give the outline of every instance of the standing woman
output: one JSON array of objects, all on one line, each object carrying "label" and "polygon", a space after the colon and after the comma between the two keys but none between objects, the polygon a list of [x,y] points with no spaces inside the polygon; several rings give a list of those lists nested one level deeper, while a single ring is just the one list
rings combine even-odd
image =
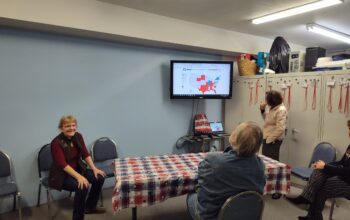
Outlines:
[{"label": "standing woman", "polygon": [[282,143],[285,136],[285,132],[288,113],[286,108],[283,103],[283,99],[281,93],[273,90],[266,92],[265,102],[260,104],[260,109],[262,116],[264,120],[263,133],[263,141],[262,154],[275,160],[279,161],[279,155],[280,147]]},{"label": "standing woman", "polygon": [[[67,190],[75,192],[73,215],[73,220],[84,220],[84,214],[99,213],[103,213],[106,211],[102,208],[97,208],[97,203],[104,181],[105,173],[97,168],[95,166],[88,152],[85,144],[82,135],[76,131],[77,125],[77,119],[73,116],[70,115],[61,117],[58,127],[62,132],[51,141],[51,149],[53,158],[53,162],[49,176],[49,186],[58,190]],[[90,183],[92,184],[87,200],[86,198]],[[85,168],[87,163],[90,169]]]}]

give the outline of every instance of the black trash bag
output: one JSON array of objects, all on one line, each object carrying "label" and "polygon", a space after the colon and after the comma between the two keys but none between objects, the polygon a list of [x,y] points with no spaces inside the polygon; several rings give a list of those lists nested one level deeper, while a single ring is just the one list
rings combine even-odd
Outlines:
[{"label": "black trash bag", "polygon": [[271,47],[269,57],[269,69],[274,70],[276,74],[277,73],[288,73],[289,61],[290,47],[284,38],[280,36],[276,37]]}]

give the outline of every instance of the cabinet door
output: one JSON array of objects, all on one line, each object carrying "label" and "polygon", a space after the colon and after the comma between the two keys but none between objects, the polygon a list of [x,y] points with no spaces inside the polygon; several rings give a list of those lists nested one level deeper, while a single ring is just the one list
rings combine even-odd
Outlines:
[{"label": "cabinet door", "polygon": [[[346,102],[345,100],[347,91],[346,87],[350,80],[350,72],[326,72],[324,76],[324,83],[325,95],[323,96],[323,100],[325,107],[323,110],[324,117],[323,124],[322,136],[322,140],[327,141],[333,144],[336,148],[338,153],[337,155],[338,159],[343,155],[349,143],[348,131],[347,126],[347,121],[349,118],[349,113],[346,113],[346,109],[345,106]],[[334,86],[331,85],[334,83]],[[337,108],[340,107],[340,109]]]},{"label": "cabinet door", "polygon": [[289,113],[290,120],[289,121],[288,137],[289,151],[289,163],[293,166],[306,166],[309,164],[314,148],[320,139],[321,117],[321,110],[323,107],[321,100],[322,92],[322,78],[320,73],[310,73],[309,75],[295,76],[292,81],[292,98]]},{"label": "cabinet door", "polygon": [[306,166],[309,162],[314,148],[320,137],[320,131],[321,121],[320,110],[322,106],[321,99],[322,80],[321,73],[309,73],[302,74],[284,74],[281,76],[277,75],[268,77],[267,81],[268,87],[280,91],[284,97],[284,102],[288,110],[288,117],[286,137],[281,149],[280,155],[280,159],[282,162],[286,162],[294,166]]}]

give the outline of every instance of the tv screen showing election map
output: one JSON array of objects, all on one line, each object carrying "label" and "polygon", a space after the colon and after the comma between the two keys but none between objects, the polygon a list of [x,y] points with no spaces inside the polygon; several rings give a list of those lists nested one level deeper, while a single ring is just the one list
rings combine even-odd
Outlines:
[{"label": "tv screen showing election map", "polygon": [[171,60],[171,73],[170,94],[171,98],[190,98],[194,99],[199,98],[220,99],[224,99],[231,98],[232,94],[232,86],[233,66],[233,62],[221,61],[187,61]]}]

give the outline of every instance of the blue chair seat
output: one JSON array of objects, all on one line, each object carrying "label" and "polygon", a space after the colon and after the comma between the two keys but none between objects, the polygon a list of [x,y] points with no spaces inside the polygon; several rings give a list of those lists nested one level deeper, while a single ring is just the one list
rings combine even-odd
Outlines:
[{"label": "blue chair seat", "polygon": [[42,180],[42,184],[46,187],[49,187],[49,178],[48,177],[44,177]]},{"label": "blue chair seat", "polygon": [[106,173],[106,177],[113,177],[114,175],[114,166],[112,165],[107,166],[100,167],[98,168],[102,170]]},{"label": "blue chair seat", "polygon": [[312,168],[304,167],[295,167],[297,168],[292,168],[292,174],[306,181],[308,180],[313,170]]},{"label": "blue chair seat", "polygon": [[9,195],[16,193],[17,193],[17,187],[15,183],[5,183],[0,185],[0,196],[4,196]]}]

